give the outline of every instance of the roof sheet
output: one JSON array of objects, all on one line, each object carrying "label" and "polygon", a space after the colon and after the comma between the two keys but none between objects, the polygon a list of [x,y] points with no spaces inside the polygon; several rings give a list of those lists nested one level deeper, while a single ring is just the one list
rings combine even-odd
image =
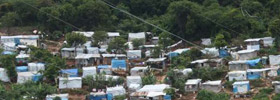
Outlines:
[{"label": "roof sheet", "polygon": [[201,82],[201,79],[191,79],[187,80],[188,81],[184,84],[186,85],[190,85],[197,84]]},{"label": "roof sheet", "polygon": [[163,61],[167,58],[150,58],[145,62],[158,62]]},{"label": "roof sheet", "polygon": [[100,58],[101,57],[100,54],[79,54],[74,58],[77,59],[85,59],[96,58]]}]

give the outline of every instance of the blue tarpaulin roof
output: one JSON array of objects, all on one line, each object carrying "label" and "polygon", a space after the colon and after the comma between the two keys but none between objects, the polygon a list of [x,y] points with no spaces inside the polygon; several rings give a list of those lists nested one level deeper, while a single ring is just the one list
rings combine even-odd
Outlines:
[{"label": "blue tarpaulin roof", "polygon": [[112,60],[112,68],[118,69],[116,68],[126,69],[126,61],[124,60]]},{"label": "blue tarpaulin roof", "polygon": [[222,58],[229,56],[229,54],[226,50],[222,49],[220,49],[219,52],[219,57]]},{"label": "blue tarpaulin roof", "polygon": [[261,59],[259,57],[258,59],[250,60],[246,61],[246,65],[247,64],[251,67],[253,67],[257,65],[260,61]]},{"label": "blue tarpaulin roof", "polygon": [[168,57],[173,58],[171,57],[175,57],[179,55],[179,53],[175,52],[170,52],[169,54],[168,52]]},{"label": "blue tarpaulin roof", "polygon": [[16,69],[17,72],[27,72],[28,71],[28,67],[26,66],[17,66]]},{"label": "blue tarpaulin roof", "polygon": [[70,75],[70,77],[78,77],[78,69],[63,69],[65,70],[61,70],[61,73]]},{"label": "blue tarpaulin roof", "polygon": [[40,80],[42,77],[42,75],[40,74],[36,74],[32,76],[32,81],[36,82]]},{"label": "blue tarpaulin roof", "polygon": [[4,51],[3,50],[2,55],[10,55],[14,54],[14,52],[8,51]]},{"label": "blue tarpaulin roof", "polygon": [[172,100],[170,95],[165,95],[164,98],[164,100]]},{"label": "blue tarpaulin roof", "polygon": [[261,73],[263,72],[248,72],[247,74],[247,78],[250,80],[260,79],[261,77]]},{"label": "blue tarpaulin roof", "polygon": [[109,65],[98,65],[97,68],[100,69],[105,69],[109,68]]}]

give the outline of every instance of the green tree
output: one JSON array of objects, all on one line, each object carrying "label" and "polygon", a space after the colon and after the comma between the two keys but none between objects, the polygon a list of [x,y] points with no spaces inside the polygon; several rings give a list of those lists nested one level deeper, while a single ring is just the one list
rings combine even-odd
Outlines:
[{"label": "green tree", "polygon": [[279,48],[280,43],[279,38],[280,40],[280,32],[279,34],[280,30],[280,19],[275,19],[277,20],[273,20],[269,25],[268,30],[272,35],[274,38],[275,36],[275,47],[278,48]]},{"label": "green tree", "polygon": [[159,44],[162,48],[162,49],[166,50],[167,46],[173,45],[172,44],[173,40],[171,38],[170,34],[166,33],[161,33],[159,36]]},{"label": "green tree", "polygon": [[216,35],[214,42],[215,47],[219,48],[219,50],[222,46],[223,47],[227,45],[227,43],[224,38],[224,35],[220,33]]},{"label": "green tree", "polygon": [[155,84],[156,82],[157,81],[155,76],[151,74],[148,75],[143,77],[142,78],[142,84],[145,85]]},{"label": "green tree", "polygon": [[49,61],[46,65],[46,69],[47,70],[43,71],[43,76],[47,78],[49,81],[54,82],[58,75],[59,75],[59,71],[64,68],[66,68],[66,60],[64,59],[62,59],[58,57],[52,57],[50,61],[50,63]]},{"label": "green tree", "polygon": [[7,71],[7,73],[11,81],[14,82],[16,81],[17,75],[15,61],[15,55],[2,55],[1,58],[1,64]]},{"label": "green tree", "polygon": [[13,12],[8,12],[10,13],[7,13],[3,16],[0,18],[0,26],[7,27],[7,32],[9,35],[10,31],[10,27],[11,27],[17,24],[19,19],[19,17],[17,13]]},{"label": "green tree", "polygon": [[118,38],[114,38],[108,45],[108,49],[107,50],[108,52],[123,53],[127,47],[127,45],[125,45],[126,41],[126,40],[120,37],[116,37]]},{"label": "green tree", "polygon": [[108,36],[107,32],[103,31],[96,31],[93,35],[92,37],[94,42],[93,44],[96,46],[99,45],[100,42],[104,42],[107,38]]},{"label": "green tree", "polygon": [[151,52],[151,57],[154,58],[158,58],[162,55],[162,51],[160,47],[158,46],[156,46],[156,48],[155,46]]},{"label": "green tree", "polygon": [[67,43],[69,46],[76,47],[79,45],[84,45],[82,44],[86,43],[87,39],[83,34],[77,33],[68,33],[67,35],[66,33],[66,37],[65,35]]},{"label": "green tree", "polygon": [[139,46],[144,45],[144,39],[133,39],[132,42],[134,48],[139,49]]}]

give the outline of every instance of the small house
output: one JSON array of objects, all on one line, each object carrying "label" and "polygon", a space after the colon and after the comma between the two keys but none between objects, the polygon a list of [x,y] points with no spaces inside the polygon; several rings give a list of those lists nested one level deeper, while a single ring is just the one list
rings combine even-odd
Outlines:
[{"label": "small house", "polygon": [[249,90],[250,92],[250,86],[249,81],[237,81],[239,82],[235,82],[231,85],[233,85],[233,93],[236,94],[243,94],[248,92]]},{"label": "small house", "polygon": [[112,63],[112,69],[115,70],[119,69],[124,70],[126,70],[126,61],[125,60],[121,60],[113,59],[111,65]]},{"label": "small house", "polygon": [[68,100],[69,96],[69,94],[51,94],[53,95],[48,95],[46,96],[46,100],[55,100],[56,97],[59,97],[60,99],[61,100]]},{"label": "small house", "polygon": [[165,69],[166,65],[165,60],[167,59],[165,58],[149,58],[146,62],[148,66],[149,64],[150,68],[154,69],[158,69],[162,70]]},{"label": "small house", "polygon": [[19,72],[27,72],[28,70],[28,66],[16,66],[16,71]]},{"label": "small house", "polygon": [[145,40],[143,41],[145,45],[146,39],[146,33],[144,32],[140,32],[138,33],[129,33],[128,36],[128,41],[131,42],[133,41],[131,40],[137,39],[141,39]]},{"label": "small house", "polygon": [[204,38],[200,40],[202,41],[201,44],[207,46],[208,46],[212,44],[211,41],[211,39],[209,38]]},{"label": "small house", "polygon": [[276,38],[268,37],[264,37],[260,39],[264,41],[263,42],[264,47],[268,47],[273,46],[273,42],[275,39]]},{"label": "small house", "polygon": [[185,91],[188,92],[194,92],[198,91],[201,83],[201,79],[191,79],[187,80],[187,82],[185,84]]},{"label": "small house", "polygon": [[117,59],[121,60],[125,60],[126,59],[126,55],[124,54],[102,54],[103,60],[103,64],[110,65],[111,65],[112,60],[117,58]]},{"label": "small house", "polygon": [[247,50],[260,50],[261,46],[260,46],[262,42],[263,41],[259,38],[254,38],[256,39],[248,39],[243,41],[247,44]]},{"label": "small house", "polygon": [[86,100],[111,100],[107,98],[107,94],[103,92],[93,92],[95,93],[91,92],[89,96],[89,99]]},{"label": "small house", "polygon": [[11,42],[6,42],[8,43],[2,43],[2,48],[7,51],[16,51],[16,49],[17,51],[16,44]]},{"label": "small house", "polygon": [[275,66],[280,65],[280,55],[269,55],[269,63],[270,65]]},{"label": "small house", "polygon": [[43,63],[28,63],[28,70],[31,71],[36,71],[45,70],[45,64]]},{"label": "small house", "polygon": [[202,50],[200,51],[204,54],[210,55],[214,57],[218,57],[219,55],[219,50],[217,48],[213,47],[214,48],[205,48]]},{"label": "small house", "polygon": [[86,47],[85,49],[87,50],[86,54],[99,54],[99,48],[95,47]]},{"label": "small house", "polygon": [[64,69],[60,71],[62,75],[65,75],[71,77],[78,77],[79,76],[78,73],[78,69],[76,68],[74,69]]},{"label": "small house", "polygon": [[246,80],[247,79],[247,75],[246,71],[230,71],[232,72],[228,72],[228,77],[229,81],[233,81],[234,80],[239,81]]},{"label": "small house", "polygon": [[272,81],[272,84],[274,88],[275,93],[280,93],[280,81]]},{"label": "small house", "polygon": [[126,79],[127,80],[126,83],[127,86],[130,91],[130,92],[134,92],[139,89],[141,88],[142,84],[142,80],[140,76],[127,76]]},{"label": "small house", "polygon": [[209,81],[202,83],[201,88],[202,89],[209,90],[207,91],[212,91],[216,93],[220,92],[222,89],[222,84],[221,80],[216,80],[218,81]]},{"label": "small house", "polygon": [[232,71],[240,71],[249,69],[249,65],[245,63],[247,62],[244,60],[240,60],[238,61],[231,61],[227,64],[229,64],[229,70]]},{"label": "small house", "polygon": [[107,95],[108,94],[112,94],[113,97],[123,95],[127,94],[126,93],[126,91],[124,87],[122,86],[117,86],[115,87],[108,87],[106,90]]},{"label": "small house", "polygon": [[135,67],[131,69],[130,72],[131,76],[144,76],[146,71],[148,71],[148,67]]},{"label": "small house", "polygon": [[85,78],[87,76],[95,76],[97,73],[96,67],[83,67],[82,70],[83,68],[83,73],[82,77]]},{"label": "small house", "polygon": [[20,54],[16,56],[16,62],[20,65],[22,65],[28,63],[28,60],[30,56],[29,54]]},{"label": "small house", "polygon": [[36,82],[40,80],[42,77],[42,75],[36,72],[18,72],[17,75],[18,73],[17,82],[18,83],[24,83],[28,81],[32,81]]},{"label": "small house", "polygon": [[199,67],[209,67],[209,66],[206,62],[209,60],[207,59],[201,59],[193,61],[192,60],[191,64],[198,68]]},{"label": "small house", "polygon": [[170,58],[175,57],[183,53],[184,52],[186,52],[191,49],[187,48],[184,48],[182,49],[178,49],[174,51],[167,53],[167,56]]},{"label": "small house", "polygon": [[37,47],[39,43],[38,44],[39,36],[40,35],[17,35],[15,36],[1,36],[1,43],[14,43],[16,45],[29,45]]},{"label": "small house", "polygon": [[154,44],[154,45],[158,44],[159,38],[160,37],[152,37],[152,44]]},{"label": "small house", "polygon": [[80,77],[59,77],[59,89],[67,89],[78,88],[82,88],[82,78]]},{"label": "small house", "polygon": [[104,71],[107,75],[111,75],[112,74],[112,70],[111,66],[107,65],[98,65],[97,68],[97,72],[99,73],[103,73]]},{"label": "small house", "polygon": [[269,69],[248,69],[247,72],[247,76],[248,80],[253,80],[263,78],[267,77],[266,76],[266,71]]},{"label": "small house", "polygon": [[128,50],[127,53],[127,58],[130,59],[141,59],[142,57],[142,51],[140,50]]},{"label": "small house", "polygon": [[84,53],[84,49],[82,48],[76,48],[76,54],[75,52],[75,48],[62,48],[61,51],[61,55],[63,58],[72,59],[73,59],[77,56],[75,55],[82,54]]},{"label": "small house", "polygon": [[108,37],[106,41],[107,44],[111,42],[113,39],[120,36],[120,33],[118,32],[108,32],[107,35],[108,33]]},{"label": "small house", "polygon": [[10,80],[7,73],[6,69],[2,68],[0,68],[0,80],[4,82],[9,82]]},{"label": "small house", "polygon": [[237,52],[239,60],[248,60],[254,58],[258,57],[257,56],[257,51],[255,50],[242,50]]},{"label": "small house", "polygon": [[140,89],[135,92],[131,93],[130,95],[130,99],[133,100],[151,100],[149,99],[156,100],[162,100],[162,98],[167,94],[163,91],[166,89],[170,88],[170,86],[166,84],[156,84],[154,85],[146,85]]},{"label": "small house", "polygon": [[100,63],[101,58],[100,54],[78,54],[75,58],[76,65],[79,67],[88,66],[99,65]]}]

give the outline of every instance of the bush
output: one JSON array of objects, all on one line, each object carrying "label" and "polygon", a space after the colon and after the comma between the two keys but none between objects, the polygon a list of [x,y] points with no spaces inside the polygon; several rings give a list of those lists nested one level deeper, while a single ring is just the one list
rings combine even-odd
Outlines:
[{"label": "bush", "polygon": [[155,76],[151,74],[143,77],[142,78],[142,84],[144,85],[155,84],[156,82],[157,81]]},{"label": "bush", "polygon": [[175,95],[176,93],[174,88],[167,88],[169,89],[164,89],[164,92],[169,95],[173,98],[175,98]]},{"label": "bush", "polygon": [[236,81],[227,81],[227,83],[226,81],[224,85],[225,87],[226,88],[232,90],[233,89],[233,85],[232,84]]},{"label": "bush", "polygon": [[197,100],[230,100],[230,95],[229,95],[225,93],[215,93],[210,91],[204,90],[200,90],[202,91],[199,91],[197,96]]},{"label": "bush", "polygon": [[280,94],[276,94],[276,95],[272,97],[272,100],[280,100]]},{"label": "bush", "polygon": [[125,100],[126,98],[126,96],[124,95],[118,95],[120,96],[116,96],[115,95],[114,100]]},{"label": "bush", "polygon": [[265,85],[265,83],[260,79],[256,79],[258,80],[251,80],[250,85],[253,87],[264,87]]},{"label": "bush", "polygon": [[253,98],[253,100],[269,100],[269,96],[268,98],[269,94],[270,94],[274,91],[273,90],[272,88],[264,88],[260,90],[258,94],[256,94]]}]

